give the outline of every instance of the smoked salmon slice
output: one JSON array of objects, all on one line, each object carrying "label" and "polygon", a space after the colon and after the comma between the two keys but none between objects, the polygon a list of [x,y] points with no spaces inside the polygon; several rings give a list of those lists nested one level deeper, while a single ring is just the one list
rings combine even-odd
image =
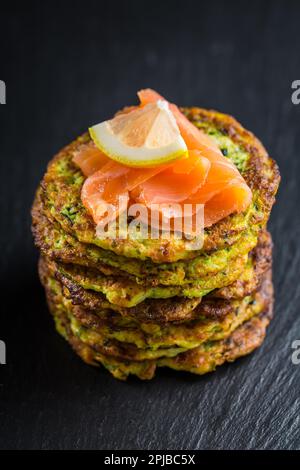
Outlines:
[{"label": "smoked salmon slice", "polygon": [[[210,161],[211,166],[204,184],[194,193],[184,201],[185,204],[189,203],[196,204],[205,204],[204,211],[204,226],[207,227],[227,216],[234,212],[242,212],[247,208],[251,201],[252,197],[252,193],[250,189],[234,164],[224,156],[215,143],[199,129],[195,126],[184,116],[176,105],[170,104],[170,108],[174,115],[183,138],[189,150],[192,149],[197,149]],[[143,106],[149,103],[164,98],[152,89],[146,89],[138,92],[138,96]]]},{"label": "smoked salmon slice", "polygon": [[211,165],[208,159],[202,156],[199,151],[193,150],[189,152],[189,158],[180,160],[176,162],[169,168],[149,179],[139,185],[139,193],[136,194],[136,200],[149,206],[152,204],[177,203],[183,201],[198,190],[203,185],[207,178]]},{"label": "smoked salmon slice", "polygon": [[[193,124],[188,120],[175,104],[169,103],[169,106],[175,118],[181,134],[189,150],[195,149],[200,150],[206,152],[206,158],[210,153],[212,157],[215,152],[218,156],[224,157],[223,156],[217,145],[202,131],[200,130]],[[140,100],[142,106],[158,100],[165,100],[162,96],[155,91],[150,89],[146,89],[138,91],[138,96]]]},{"label": "smoked salmon slice", "polygon": [[73,162],[78,166],[79,166],[84,175],[88,177],[96,172],[96,171],[101,169],[104,165],[110,161],[108,157],[97,148],[93,141],[88,143],[81,145],[73,157]]},{"label": "smoked salmon slice", "polygon": [[[128,192],[123,181],[127,170],[126,167],[122,168],[121,166],[110,160],[109,162],[103,165],[102,169],[97,171],[86,179],[82,188],[81,195],[82,203],[91,214],[96,224],[100,224],[106,215],[110,221],[122,211],[126,209],[129,199]],[[108,208],[113,207],[112,214]]]},{"label": "smoked salmon slice", "polygon": [[[133,203],[143,203],[149,210],[153,204],[160,204],[162,208],[157,217],[172,220],[173,226],[180,215],[165,208],[167,204],[188,204],[195,208],[191,212],[196,213],[200,204],[204,205],[204,226],[208,227],[234,212],[240,212],[245,210],[251,202],[252,194],[250,189],[234,164],[222,154],[217,145],[202,131],[195,126],[184,116],[176,105],[169,103],[169,107],[174,116],[182,137],[188,149],[188,157],[166,164],[152,168],[136,168],[128,167],[109,158],[92,142],[81,145],[73,158],[74,163],[79,167],[87,178],[84,182],[81,195],[83,204],[92,216],[96,224],[115,219]],[[164,98],[156,92],[150,89],[137,92],[142,106]]]},{"label": "smoked salmon slice", "polygon": [[[189,159],[179,160],[172,164],[154,168],[139,169],[128,167],[113,161],[106,157],[99,151],[99,159],[97,163],[97,148],[93,152],[92,157],[86,156],[83,149],[73,160],[82,170],[85,175],[89,176],[82,187],[82,201],[93,217],[97,225],[103,220],[109,205],[114,206],[116,218],[125,208],[130,196],[138,203],[143,203],[147,206],[154,203],[181,202],[203,185],[207,177],[210,167],[210,162],[197,151],[189,151]],[[125,204],[117,210],[120,195]],[[87,155],[91,154],[91,148],[87,146]],[[185,185],[181,184],[183,176],[185,177]],[[93,168],[101,168],[97,171],[93,172]]]},{"label": "smoked salmon slice", "polygon": [[251,201],[251,194],[247,185],[242,183],[240,181],[235,184],[235,182],[229,183],[230,184],[205,203],[204,208],[204,215],[205,227],[210,226],[234,212],[240,212],[246,210]]}]

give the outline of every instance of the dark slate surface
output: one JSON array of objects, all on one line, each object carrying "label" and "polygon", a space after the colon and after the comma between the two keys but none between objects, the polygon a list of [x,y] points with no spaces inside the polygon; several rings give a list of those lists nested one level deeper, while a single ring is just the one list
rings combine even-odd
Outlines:
[{"label": "dark slate surface", "polygon": [[[1,6],[1,47],[0,78],[7,83],[7,104],[0,107],[1,182],[0,187],[1,219],[1,302],[0,338],[7,344],[7,366],[0,366],[0,448],[119,449],[300,449],[299,407],[300,367],[291,363],[292,342],[300,338],[299,296],[300,258],[299,235],[300,107],[291,103],[291,81],[300,78],[299,28],[300,6],[298,1],[205,2],[136,2],[90,2],[24,2],[18,6],[14,1]],[[274,272],[276,291],[276,314],[263,347],[251,356],[219,369],[216,373],[200,378],[169,371],[160,371],[151,383],[142,383],[136,380],[120,383],[105,372],[84,365],[55,332],[36,273],[37,253],[32,245],[29,211],[35,189],[52,154],[92,124],[108,117],[119,107],[134,102],[136,89],[151,86],[179,104],[211,107],[232,114],[261,138],[272,155],[279,163],[282,175],[281,189],[269,225],[275,241]]]}]

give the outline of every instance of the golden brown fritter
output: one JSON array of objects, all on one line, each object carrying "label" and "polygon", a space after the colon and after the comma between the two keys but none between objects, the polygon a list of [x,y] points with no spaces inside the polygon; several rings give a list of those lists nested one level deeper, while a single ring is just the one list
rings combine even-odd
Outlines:
[{"label": "golden brown fritter", "polygon": [[[57,329],[71,345],[75,352],[87,363],[96,366],[100,364],[110,371],[114,377],[125,381],[129,375],[136,375],[139,379],[148,380],[154,377],[157,367],[167,367],[200,375],[213,371],[218,366],[226,362],[232,362],[238,358],[250,353],[261,345],[264,339],[267,327],[272,317],[273,311],[273,305],[271,301],[268,308],[263,312],[255,316],[237,328],[228,338],[217,341],[209,341],[196,348],[180,353],[174,357],[161,358],[156,360],[149,360],[139,361],[128,359],[123,359],[115,356],[113,348],[107,346],[107,352],[97,350],[86,344],[76,335],[75,335],[70,327],[70,322],[66,313],[55,308],[52,312],[55,318]],[[127,347],[124,354],[128,353]]]},{"label": "golden brown fritter", "polygon": [[186,260],[157,265],[151,262],[118,256],[111,251],[100,248],[94,245],[81,243],[73,236],[65,232],[46,210],[41,199],[41,191],[38,191],[32,211],[32,229],[36,245],[45,256],[59,263],[70,264],[75,264],[96,270],[105,275],[126,277],[141,284],[155,287],[159,285],[172,286],[178,286],[195,283],[201,277],[216,275],[227,268],[229,263],[234,263],[235,259],[248,253],[257,244],[257,234],[249,230],[239,236],[235,243],[225,248],[206,254],[202,254],[192,260]]},{"label": "golden brown fritter", "polygon": [[[280,178],[277,165],[268,155],[261,143],[250,132],[245,130],[237,121],[230,116],[213,111],[209,111],[198,108],[184,108],[183,111],[194,124],[208,134],[237,166],[253,193],[253,200],[251,205],[245,213],[239,214],[232,214],[205,230],[204,245],[201,252],[207,252],[232,245],[239,234],[250,227],[258,232],[266,223],[275,198]],[[191,259],[199,255],[199,252],[187,250],[185,240],[180,240],[173,238],[169,240],[157,240],[109,239],[101,240],[96,237],[94,222],[83,206],[80,196],[84,178],[81,172],[72,162],[72,158],[79,145],[90,140],[89,134],[85,134],[63,149],[50,163],[46,174],[42,182],[43,198],[46,209],[56,221],[60,224],[64,231],[74,236],[81,242],[97,245],[118,255],[141,260],[151,259],[155,263],[174,262],[181,259]]]},{"label": "golden brown fritter", "polygon": [[134,307],[122,307],[109,303],[104,295],[90,290],[85,289],[66,277],[56,272],[55,268],[52,263],[41,258],[39,265],[40,276],[43,284],[45,285],[49,276],[56,276],[63,285],[65,296],[71,299],[73,304],[81,306],[89,310],[101,312],[109,310],[117,312],[125,317],[131,318],[135,318],[139,321],[148,322],[166,323],[171,322],[182,322],[196,318],[200,315],[209,318],[220,318],[225,315],[229,308],[229,300],[236,298],[242,298],[256,290],[260,283],[263,275],[271,266],[271,256],[272,250],[271,237],[267,232],[263,232],[260,236],[260,241],[256,248],[251,253],[250,267],[245,270],[241,278],[228,287],[213,291],[209,296],[205,296],[202,300],[198,298],[194,298],[190,299],[182,297],[175,297],[167,299],[146,299],[141,303]]}]

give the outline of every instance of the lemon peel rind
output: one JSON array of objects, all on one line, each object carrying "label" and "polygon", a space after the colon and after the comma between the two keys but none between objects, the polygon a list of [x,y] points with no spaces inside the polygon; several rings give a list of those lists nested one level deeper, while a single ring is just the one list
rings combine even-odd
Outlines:
[{"label": "lemon peel rind", "polygon": [[[106,131],[106,122],[104,122],[89,128],[89,132],[92,139],[97,147],[110,158],[115,161],[130,167],[142,168],[153,167],[180,159],[181,158],[188,158],[188,150],[182,136],[179,136],[177,141],[167,146],[156,149],[143,149],[125,146],[124,144],[115,145],[121,150],[116,152],[110,149],[107,143],[107,138],[105,137]],[[103,139],[99,139],[99,130]],[[143,159],[141,159],[141,153],[143,153]],[[105,132],[101,132],[105,129]]]}]

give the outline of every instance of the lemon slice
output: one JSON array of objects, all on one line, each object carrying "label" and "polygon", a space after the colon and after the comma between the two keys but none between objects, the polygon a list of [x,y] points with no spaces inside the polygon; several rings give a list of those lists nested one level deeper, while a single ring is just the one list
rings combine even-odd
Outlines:
[{"label": "lemon slice", "polygon": [[112,159],[127,166],[136,167],[150,167],[170,162],[188,155],[187,147],[181,135],[175,119],[166,101],[162,100],[158,101],[126,113],[122,113],[111,120],[105,121],[90,128],[89,130],[91,137],[98,148],[104,153]]}]

